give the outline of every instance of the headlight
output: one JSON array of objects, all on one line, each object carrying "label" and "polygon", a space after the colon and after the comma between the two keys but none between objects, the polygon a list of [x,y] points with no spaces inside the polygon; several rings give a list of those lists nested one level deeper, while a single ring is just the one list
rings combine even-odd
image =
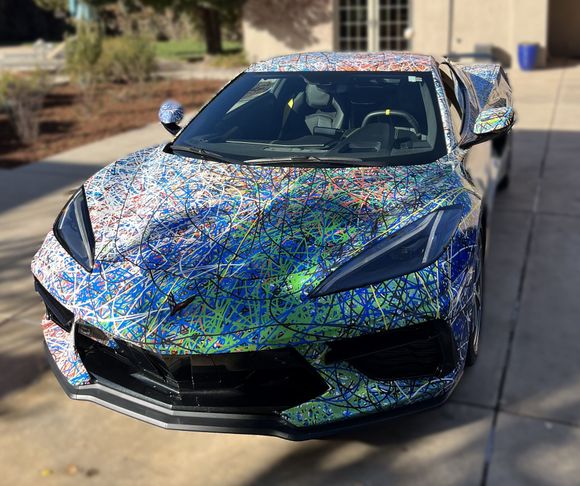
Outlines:
[{"label": "headlight", "polygon": [[94,260],[94,249],[95,243],[84,189],[82,186],[68,202],[58,217],[54,225],[53,230],[56,238],[69,254],[90,273],[92,271]]},{"label": "headlight", "polygon": [[371,285],[419,270],[431,264],[438,259],[451,240],[457,228],[462,216],[462,210],[458,207],[448,207],[433,212],[401,229],[397,232],[366,249],[346,263],[342,265],[323,281],[309,296],[318,297],[338,292]]}]

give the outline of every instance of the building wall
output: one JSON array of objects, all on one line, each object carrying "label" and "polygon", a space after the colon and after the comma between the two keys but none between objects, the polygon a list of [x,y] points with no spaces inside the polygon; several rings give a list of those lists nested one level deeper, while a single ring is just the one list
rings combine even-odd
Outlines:
[{"label": "building wall", "polygon": [[449,17],[450,0],[431,0],[427,2],[423,2],[420,0],[414,0],[412,5],[411,16],[411,27],[413,31],[413,35],[411,39],[411,49],[416,52],[428,54],[440,55],[447,52],[448,39]]},{"label": "building wall", "polygon": [[[542,46],[540,65],[545,63],[548,34],[548,0],[468,0],[431,0],[427,3],[422,0],[415,0],[413,11],[413,34],[412,45],[414,51],[440,55],[449,52],[473,52],[477,44],[492,44],[504,60],[510,61],[513,66],[517,66],[517,44],[521,42],[536,42]],[[450,15],[452,11],[452,19],[451,37],[449,35]]]},{"label": "building wall", "polygon": [[[500,58],[513,66],[517,66],[517,44],[521,42],[537,42],[542,48],[539,65],[545,64],[548,39],[548,14],[549,0],[412,0],[412,29],[411,50],[418,52],[441,55],[452,52],[474,52],[476,44],[492,44]],[[335,49],[336,0],[247,0],[244,11],[243,29],[245,49],[251,61],[299,51],[331,50]],[[574,31],[574,35],[564,32],[554,40],[554,44],[564,45],[564,40],[578,49],[579,41],[569,41],[565,39],[580,39],[580,29],[578,21],[569,23],[569,30]],[[574,2],[576,13],[580,22],[580,0],[550,0],[566,3]],[[451,10],[453,21],[449,22]]]},{"label": "building wall", "polygon": [[511,12],[504,16],[498,14],[509,8],[510,3],[503,0],[487,0],[483,2],[479,0],[455,0],[454,7],[452,38],[452,51],[457,52],[473,52],[477,44],[491,44],[509,51]]},{"label": "building wall", "polygon": [[307,51],[334,51],[334,0],[246,0],[242,24],[245,49],[250,62],[288,53]]},{"label": "building wall", "polygon": [[548,13],[550,0],[513,0],[512,21],[511,53],[514,61],[514,65],[517,64],[517,44],[524,42],[532,42],[539,43],[541,47],[539,66],[545,65],[547,58],[548,36]]}]

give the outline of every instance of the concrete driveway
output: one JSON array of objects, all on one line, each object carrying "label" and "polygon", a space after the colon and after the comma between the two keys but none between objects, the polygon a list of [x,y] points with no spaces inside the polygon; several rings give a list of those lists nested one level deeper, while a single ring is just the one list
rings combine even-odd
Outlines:
[{"label": "concrete driveway", "polygon": [[512,74],[519,120],[515,136],[512,186],[498,197],[494,215],[487,271],[486,305],[480,361],[467,372],[450,402],[434,411],[374,426],[328,440],[293,443],[274,438],[163,431],[91,404],[69,401],[46,366],[38,324],[43,309],[32,288],[28,262],[72,190],[105,162],[137,148],[165,139],[161,127],[151,126],[60,155],[28,167],[0,173],[0,484],[169,484],[173,485],[326,484],[414,484],[445,485],[580,484],[580,131],[580,67]]}]

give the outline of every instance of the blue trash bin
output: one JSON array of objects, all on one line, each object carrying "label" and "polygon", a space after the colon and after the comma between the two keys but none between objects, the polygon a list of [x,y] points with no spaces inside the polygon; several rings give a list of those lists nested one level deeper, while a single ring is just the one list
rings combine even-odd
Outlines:
[{"label": "blue trash bin", "polygon": [[534,69],[536,65],[537,60],[539,51],[539,45],[532,43],[522,43],[518,45],[518,59],[520,68],[525,71],[530,71]]}]

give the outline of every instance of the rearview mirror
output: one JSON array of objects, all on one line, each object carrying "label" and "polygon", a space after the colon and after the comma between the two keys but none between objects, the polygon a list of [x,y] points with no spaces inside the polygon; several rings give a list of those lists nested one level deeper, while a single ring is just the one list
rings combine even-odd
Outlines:
[{"label": "rearview mirror", "polygon": [[184,116],[184,110],[181,104],[174,100],[166,100],[160,107],[158,114],[159,119],[164,128],[173,135],[177,134],[181,129],[179,124],[182,120]]},{"label": "rearview mirror", "polygon": [[496,134],[499,134],[511,128],[514,122],[514,115],[513,108],[509,106],[504,107],[494,108],[483,110],[476,119],[473,132],[479,136],[492,136]]}]

